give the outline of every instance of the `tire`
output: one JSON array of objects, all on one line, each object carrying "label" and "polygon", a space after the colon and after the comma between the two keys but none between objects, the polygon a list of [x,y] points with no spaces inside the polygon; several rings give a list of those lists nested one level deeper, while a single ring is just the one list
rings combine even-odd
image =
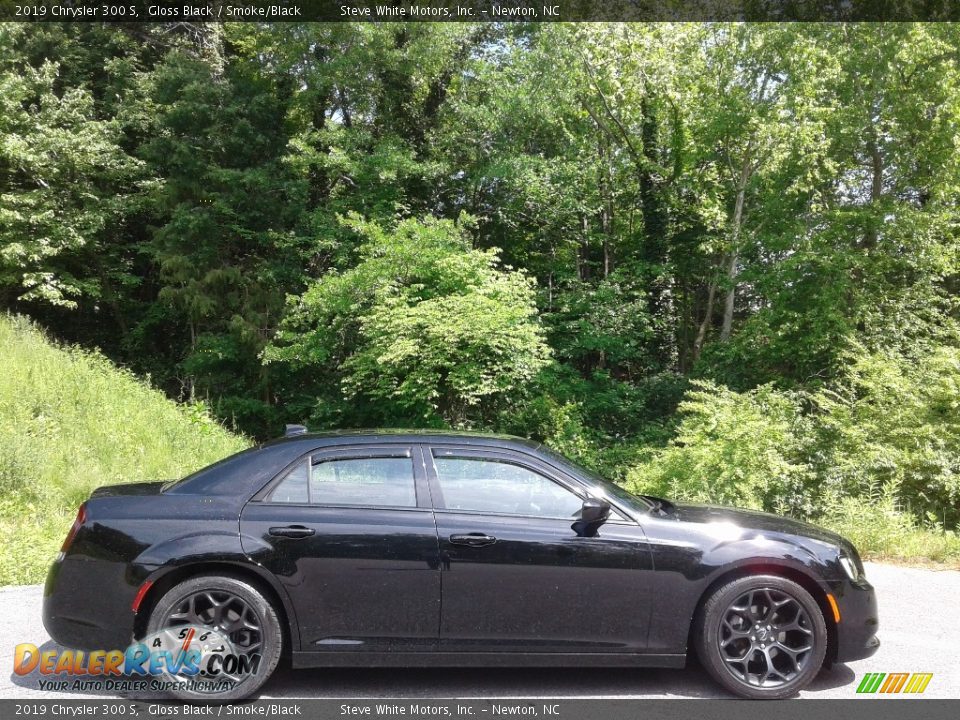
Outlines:
[{"label": "tire", "polygon": [[808,685],[822,667],[827,649],[827,629],[821,609],[810,593],[793,581],[773,575],[758,575],[739,578],[723,585],[709,596],[695,619],[694,643],[698,657],[710,675],[722,686],[739,697],[751,699],[780,699],[792,696]]},{"label": "tire", "polygon": [[[244,699],[257,691],[273,673],[281,657],[283,632],[275,609],[262,593],[245,579],[228,575],[207,575],[189,579],[173,587],[161,597],[152,611],[147,626],[147,637],[152,636],[180,623],[221,630],[227,626],[230,619],[234,625],[239,623],[243,626],[227,636],[239,652],[243,653],[245,642],[250,654],[259,653],[260,659],[255,673],[241,676],[244,680],[231,689],[213,694],[179,687],[167,691],[172,697],[182,700],[219,703]],[[219,604],[206,606],[197,604],[209,597]],[[183,619],[185,609],[191,620]],[[226,612],[217,610],[226,606]],[[159,676],[165,682],[169,677]],[[258,630],[248,630],[255,625]]]}]

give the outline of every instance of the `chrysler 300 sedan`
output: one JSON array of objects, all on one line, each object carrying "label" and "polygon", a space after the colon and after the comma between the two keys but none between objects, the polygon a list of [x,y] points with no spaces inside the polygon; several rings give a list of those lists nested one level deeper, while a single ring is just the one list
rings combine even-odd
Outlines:
[{"label": "chrysler 300 sedan", "polygon": [[[805,687],[825,664],[867,658],[879,647],[876,599],[854,546],[841,537],[803,522],[763,513],[673,502],[630,493],[539,444],[513,437],[447,432],[378,431],[313,434],[293,425],[284,438],[244,451],[178,481],[127,484],[100,488],[83,504],[47,579],[43,621],[52,638],[66,647],[85,649],[174,647],[149,669],[170,680],[165,687],[177,697],[230,700],[256,693],[285,654],[296,668],[328,666],[576,666],[683,667],[692,651],[715,680],[737,696],[782,699]],[[183,651],[195,651],[193,664],[183,662]]]}]

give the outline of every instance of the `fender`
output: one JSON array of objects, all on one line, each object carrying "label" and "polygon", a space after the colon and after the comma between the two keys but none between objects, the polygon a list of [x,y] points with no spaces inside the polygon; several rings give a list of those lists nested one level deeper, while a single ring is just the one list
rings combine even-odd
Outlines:
[{"label": "fender", "polygon": [[173,573],[179,574],[192,568],[215,566],[219,568],[234,567],[241,572],[250,572],[271,588],[281,602],[288,622],[288,629],[291,639],[299,648],[299,624],[296,612],[285,589],[274,576],[244,553],[238,533],[225,531],[191,533],[160,543],[145,550],[130,565],[131,584],[137,589],[147,582],[156,584]]},{"label": "fender", "polygon": [[815,583],[825,592],[829,592],[829,587],[821,576],[828,568],[816,554],[803,545],[783,539],[761,535],[719,545],[704,554],[703,562],[716,568],[707,575],[707,586],[717,578],[734,570],[759,565],[782,567],[800,573]]},{"label": "fender", "polygon": [[225,559],[231,556],[244,557],[237,530],[205,530],[179,536],[156,544],[146,549],[134,559],[132,563],[147,566],[163,566],[169,564],[179,565],[186,561],[196,562],[196,558],[212,560]]},{"label": "fender", "polygon": [[[830,589],[820,576],[827,566],[814,551],[801,544],[767,534],[761,533],[733,539],[716,538],[716,543],[703,542],[698,546],[703,549],[697,553],[695,545],[662,540],[653,544],[657,583],[660,591],[656,596],[652,607],[648,651],[675,653],[686,651],[690,627],[699,603],[707,589],[720,578],[737,570],[754,566],[776,567],[802,574],[825,593]],[[675,618],[670,623],[658,622],[658,618]]]}]

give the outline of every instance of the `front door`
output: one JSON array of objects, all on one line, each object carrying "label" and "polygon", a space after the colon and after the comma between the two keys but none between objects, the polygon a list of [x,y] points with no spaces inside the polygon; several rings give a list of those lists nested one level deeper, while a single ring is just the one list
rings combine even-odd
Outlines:
[{"label": "front door", "polygon": [[299,646],[302,652],[418,650],[435,650],[440,612],[440,580],[438,540],[419,446],[387,446],[383,447],[324,450],[305,456],[243,508],[240,524],[244,552],[275,575],[286,588],[296,612],[301,633]]},{"label": "front door", "polygon": [[646,645],[649,616],[648,583],[649,551],[640,527],[615,513],[593,537],[580,536],[575,529],[585,491],[571,479],[524,453],[438,446],[424,450],[434,500],[443,569],[440,647],[446,651],[557,652],[642,652]]}]

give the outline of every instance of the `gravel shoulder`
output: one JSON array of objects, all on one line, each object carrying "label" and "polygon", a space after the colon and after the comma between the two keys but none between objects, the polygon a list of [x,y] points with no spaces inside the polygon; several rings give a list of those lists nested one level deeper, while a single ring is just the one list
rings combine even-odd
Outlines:
[{"label": "gravel shoulder", "polygon": [[[294,670],[282,666],[262,690],[263,698],[613,698],[728,698],[696,664],[684,670],[576,669],[529,670],[525,669],[338,669]],[[930,672],[935,674],[923,697],[960,698],[960,665],[956,661],[957,628],[952,621],[960,595],[960,571],[914,568],[878,563],[866,563],[867,577],[877,590],[880,605],[881,649],[871,658],[825,670],[800,697],[807,698],[853,698],[860,677],[867,672]],[[41,589],[38,585],[0,588],[0,699],[112,697],[40,691],[38,673],[20,677],[12,673],[14,645],[26,641],[40,646],[50,641],[41,623]]]}]

